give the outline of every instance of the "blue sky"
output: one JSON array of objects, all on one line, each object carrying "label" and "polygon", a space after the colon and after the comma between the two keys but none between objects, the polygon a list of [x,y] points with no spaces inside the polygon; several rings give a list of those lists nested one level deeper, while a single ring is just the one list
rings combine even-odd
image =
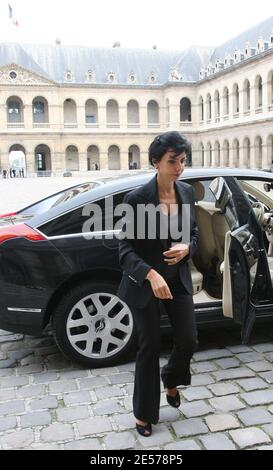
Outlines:
[{"label": "blue sky", "polygon": [[[53,44],[58,37],[66,45],[81,45],[111,47],[115,41],[119,41],[123,47],[151,48],[155,43],[159,49],[175,49],[182,50],[190,45],[213,46],[219,45],[261,21],[273,15],[273,5],[272,0],[260,0],[253,3],[248,0],[205,0],[186,1],[182,0],[74,0],[12,0],[8,1],[0,0],[0,41],[11,41],[27,43]],[[14,9],[14,14],[19,23],[19,28],[14,27],[8,17],[8,2]]]}]

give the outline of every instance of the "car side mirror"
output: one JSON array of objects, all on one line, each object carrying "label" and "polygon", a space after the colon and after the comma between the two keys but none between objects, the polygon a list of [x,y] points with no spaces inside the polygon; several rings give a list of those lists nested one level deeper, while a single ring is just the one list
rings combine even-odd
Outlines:
[{"label": "car side mirror", "polygon": [[273,190],[273,183],[264,183],[264,189],[266,192],[270,192],[271,190],[272,188]]}]

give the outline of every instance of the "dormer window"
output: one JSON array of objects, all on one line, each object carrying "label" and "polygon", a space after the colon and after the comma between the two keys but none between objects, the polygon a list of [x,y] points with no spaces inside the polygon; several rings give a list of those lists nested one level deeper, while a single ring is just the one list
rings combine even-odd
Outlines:
[{"label": "dormer window", "polygon": [[92,70],[88,70],[86,74],[86,81],[93,82],[95,82],[95,72]]},{"label": "dormer window", "polygon": [[115,82],[116,81],[116,77],[115,73],[111,71],[111,73],[110,71],[107,75],[107,81],[111,83]]},{"label": "dormer window", "polygon": [[264,51],[264,43],[262,37],[260,37],[258,42],[257,45],[257,53],[260,53]]},{"label": "dormer window", "polygon": [[250,57],[251,53],[251,47],[249,42],[247,42],[245,46],[245,49],[244,54],[245,58],[246,58]]},{"label": "dormer window", "polygon": [[132,71],[131,71],[128,76],[128,82],[133,83],[137,82],[136,81],[136,76],[134,72]]},{"label": "dormer window", "polygon": [[241,55],[240,50],[238,49],[236,49],[234,55],[234,59],[235,63],[240,61]]},{"label": "dormer window", "polygon": [[218,58],[215,64],[215,72],[216,72],[220,71],[223,66],[223,64],[220,60],[219,58]]},{"label": "dormer window", "polygon": [[69,69],[67,72],[66,70],[65,76],[65,80],[68,81],[72,81],[72,73]]},{"label": "dormer window", "polygon": [[151,72],[150,76],[149,77],[149,82],[151,83],[155,83],[156,81],[156,76],[154,72]]},{"label": "dormer window", "polygon": [[176,68],[171,68],[170,71],[168,80],[171,81],[177,81],[182,80],[182,76],[178,71]]},{"label": "dormer window", "polygon": [[230,66],[232,61],[231,60],[230,54],[226,53],[224,61],[224,66],[226,67]]},{"label": "dormer window", "polygon": [[213,66],[210,62],[208,70],[209,74],[213,74],[214,70]]}]

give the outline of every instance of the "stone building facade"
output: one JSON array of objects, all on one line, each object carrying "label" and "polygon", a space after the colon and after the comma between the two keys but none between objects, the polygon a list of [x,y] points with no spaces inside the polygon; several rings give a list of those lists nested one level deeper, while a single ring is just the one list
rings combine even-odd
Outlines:
[{"label": "stone building facade", "polygon": [[172,51],[125,49],[116,45],[111,49],[63,46],[59,42],[51,46],[26,45],[0,43],[0,169],[9,168],[11,152],[21,151],[29,174],[38,173],[61,174],[65,171],[86,172],[96,169],[144,169],[149,167],[147,153],[149,145],[154,136],[167,130],[179,130],[192,142],[192,153],[189,164],[208,167],[225,166],[268,169],[273,164],[273,17],[217,48],[192,47],[184,51]]}]

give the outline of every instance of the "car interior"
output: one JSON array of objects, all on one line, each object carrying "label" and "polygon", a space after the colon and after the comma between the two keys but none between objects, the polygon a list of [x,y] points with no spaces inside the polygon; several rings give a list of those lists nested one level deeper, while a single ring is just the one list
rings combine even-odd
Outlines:
[{"label": "car interior", "polygon": [[[230,229],[224,213],[217,207],[215,198],[209,187],[211,180],[204,180],[190,182],[194,188],[196,217],[199,230],[199,241],[198,248],[193,258],[189,262],[192,277],[194,297],[194,304],[216,302],[222,299],[223,295],[223,286],[224,278],[223,274],[225,267],[224,261],[230,239],[229,240]],[[270,182],[265,191],[264,186],[264,182],[249,182],[245,180],[237,180],[248,197],[263,231],[269,266],[272,282],[273,284],[273,190]],[[257,263],[255,263],[249,271],[252,285],[256,276]]]}]

